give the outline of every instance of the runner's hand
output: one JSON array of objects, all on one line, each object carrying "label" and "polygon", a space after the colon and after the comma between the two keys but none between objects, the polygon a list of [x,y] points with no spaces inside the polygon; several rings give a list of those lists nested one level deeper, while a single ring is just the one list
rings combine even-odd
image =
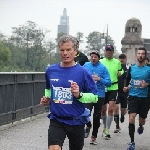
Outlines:
[{"label": "runner's hand", "polygon": [[92,76],[94,81],[100,81],[100,76],[99,78],[97,74],[93,74]]},{"label": "runner's hand", "polygon": [[71,91],[76,98],[80,97],[79,96],[80,91],[79,93],[79,87],[76,82],[71,82]]},{"label": "runner's hand", "polygon": [[43,96],[40,101],[40,103],[42,106],[46,106],[50,104],[50,98],[48,98],[44,96]]},{"label": "runner's hand", "polygon": [[124,87],[123,90],[123,92],[127,92],[128,91],[128,87]]},{"label": "runner's hand", "polygon": [[147,87],[148,86],[148,82],[147,84],[143,79],[140,83],[142,87]]},{"label": "runner's hand", "polygon": [[118,76],[120,77],[121,76],[121,72],[119,70],[118,72]]}]

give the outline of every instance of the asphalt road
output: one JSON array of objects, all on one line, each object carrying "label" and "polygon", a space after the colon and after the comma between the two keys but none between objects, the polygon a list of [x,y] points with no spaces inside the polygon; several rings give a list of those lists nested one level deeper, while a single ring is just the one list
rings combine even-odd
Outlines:
[{"label": "asphalt road", "polygon": [[[0,150],[47,150],[47,130],[49,125],[49,121],[47,117],[46,118],[47,114],[42,114],[35,117],[25,119],[15,123],[13,125],[11,124],[3,126],[0,126]],[[121,133],[116,134],[114,133],[113,132],[115,128],[115,124],[113,120],[110,132],[111,136],[111,140],[107,140],[103,139],[101,135],[102,135],[103,125],[100,127],[97,140],[98,144],[96,145],[91,145],[89,144],[90,140],[90,137],[86,138],[85,140],[85,144],[83,150],[126,150],[128,146],[127,143],[131,141],[130,140],[128,133],[128,115],[126,114],[125,122],[121,124]],[[148,115],[147,121],[145,126],[144,127],[144,132],[141,136],[137,134],[139,133],[135,132],[135,138],[136,150],[150,150],[150,115]],[[64,143],[63,150],[68,150],[68,139],[66,139]],[[136,129],[137,131],[138,123],[138,117],[137,115],[136,122]]]}]

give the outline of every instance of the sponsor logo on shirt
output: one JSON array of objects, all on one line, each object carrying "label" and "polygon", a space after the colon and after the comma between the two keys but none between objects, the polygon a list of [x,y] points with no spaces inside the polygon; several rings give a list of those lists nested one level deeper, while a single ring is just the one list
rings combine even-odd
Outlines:
[{"label": "sponsor logo on shirt", "polygon": [[52,81],[58,81],[60,79],[49,79]]}]

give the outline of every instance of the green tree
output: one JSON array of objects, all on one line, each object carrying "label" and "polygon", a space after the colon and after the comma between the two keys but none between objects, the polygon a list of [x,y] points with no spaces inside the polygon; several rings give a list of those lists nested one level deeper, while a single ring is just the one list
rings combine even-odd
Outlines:
[{"label": "green tree", "polygon": [[53,39],[49,39],[45,41],[43,45],[46,50],[47,53],[49,57],[49,59],[48,63],[51,65],[53,63],[54,63],[55,58],[54,60],[55,52],[56,45]]},{"label": "green tree", "polygon": [[26,58],[25,63],[26,69],[28,69],[34,71],[40,71],[40,68],[42,68],[42,60],[45,55],[46,52],[44,48],[43,47],[42,43],[45,38],[46,34],[50,31],[47,30],[38,28],[37,24],[36,23],[31,21],[26,21],[28,22],[24,25],[20,25],[19,27],[15,27],[11,28],[13,29],[12,33],[13,33],[11,37],[11,42],[16,46],[21,47],[25,55],[24,57]]},{"label": "green tree", "polygon": [[8,47],[1,41],[0,42],[0,69],[2,72],[3,67],[8,64],[9,61],[11,56],[11,53]]},{"label": "green tree", "polygon": [[114,44],[114,42],[110,36],[99,32],[98,31],[94,31],[92,32],[86,37],[87,41],[86,41],[88,45],[87,46],[87,52],[88,54],[90,50],[95,49],[97,49],[100,53],[102,57],[104,55],[104,51],[106,43],[109,44],[115,45]]},{"label": "green tree", "polygon": [[89,51],[93,49],[98,49],[96,50],[100,51],[102,47],[101,38],[102,40],[102,34],[99,32],[96,31],[92,32],[86,37],[88,46],[87,45],[88,51]]},{"label": "green tree", "polygon": [[76,38],[78,39],[80,43],[81,43],[85,42],[82,40],[84,36],[84,33],[78,32],[76,34]]}]

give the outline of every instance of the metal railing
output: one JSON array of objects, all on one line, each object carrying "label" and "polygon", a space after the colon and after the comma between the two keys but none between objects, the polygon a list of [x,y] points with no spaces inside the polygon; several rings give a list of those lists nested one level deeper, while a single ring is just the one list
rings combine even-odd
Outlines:
[{"label": "metal railing", "polygon": [[40,106],[39,101],[40,103],[40,98],[44,95],[45,83],[45,77],[44,72],[0,72],[0,125],[9,124],[7,123],[12,123],[21,119],[35,115],[45,112],[45,107]]}]

